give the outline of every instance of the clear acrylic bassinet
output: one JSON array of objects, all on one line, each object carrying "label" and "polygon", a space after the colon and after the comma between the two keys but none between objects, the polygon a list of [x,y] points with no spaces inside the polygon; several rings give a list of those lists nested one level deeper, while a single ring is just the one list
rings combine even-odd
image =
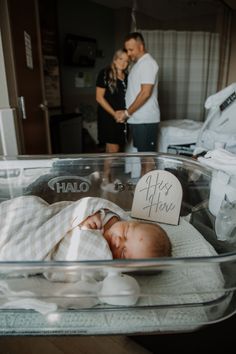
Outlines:
[{"label": "clear acrylic bassinet", "polygon": [[[224,320],[235,313],[236,303],[235,295],[236,281],[236,240],[219,240],[215,232],[215,218],[209,210],[209,199],[211,186],[212,170],[201,165],[191,158],[167,154],[144,154],[99,154],[56,156],[36,156],[0,157],[0,200],[1,204],[22,196],[39,196],[49,205],[62,201],[76,201],[86,197],[99,197],[112,201],[129,213],[131,209],[136,185],[140,175],[140,162],[146,164],[145,159],[152,158],[155,164],[155,169],[169,171],[177,177],[183,187],[183,196],[180,214],[180,225],[169,228],[173,242],[172,257],[124,260],[56,261],[0,261],[0,335],[58,335],[137,334],[193,331],[203,326]],[[124,274],[133,277],[139,285],[139,292],[120,291],[114,288],[103,294],[92,291],[90,287],[81,289],[72,282],[54,282],[44,277],[44,274],[59,274],[67,277],[82,274],[100,274],[99,282],[103,280],[101,274]],[[107,188],[103,188],[104,164],[108,159],[111,164],[112,184]],[[3,248],[3,241],[6,230],[0,230]],[[14,223],[14,216],[8,224]],[[136,297],[136,302],[128,301]],[[28,234],[29,243],[32,235]]]}]

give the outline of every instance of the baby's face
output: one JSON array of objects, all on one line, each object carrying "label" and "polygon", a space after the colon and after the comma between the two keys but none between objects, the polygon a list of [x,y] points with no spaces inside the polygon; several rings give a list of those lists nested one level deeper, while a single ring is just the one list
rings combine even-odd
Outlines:
[{"label": "baby's face", "polygon": [[133,221],[118,221],[111,226],[104,234],[110,248],[115,259],[120,258],[126,259],[127,258],[149,258],[151,253],[151,249],[152,245],[149,237],[151,230],[153,233],[153,226],[146,225]]}]

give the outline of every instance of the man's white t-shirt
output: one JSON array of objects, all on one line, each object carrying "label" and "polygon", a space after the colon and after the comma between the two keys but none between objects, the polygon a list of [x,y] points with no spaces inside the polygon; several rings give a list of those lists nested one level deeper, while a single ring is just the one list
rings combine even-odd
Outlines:
[{"label": "man's white t-shirt", "polygon": [[126,107],[128,108],[133,102],[137,96],[141,89],[141,84],[152,84],[154,85],[151,97],[136,111],[132,114],[127,123],[135,124],[150,123],[155,123],[160,122],[160,111],[157,97],[158,97],[157,89],[158,77],[158,70],[159,68],[157,63],[149,53],[145,53],[134,65],[131,70],[128,76],[128,85],[126,93]]}]

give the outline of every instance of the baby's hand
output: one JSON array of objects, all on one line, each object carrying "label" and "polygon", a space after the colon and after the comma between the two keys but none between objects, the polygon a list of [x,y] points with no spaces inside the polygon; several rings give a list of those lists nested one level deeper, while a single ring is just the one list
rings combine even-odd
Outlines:
[{"label": "baby's hand", "polygon": [[96,229],[102,230],[102,220],[101,213],[99,212],[96,213],[88,217],[79,225],[82,230],[93,229],[95,230]]}]

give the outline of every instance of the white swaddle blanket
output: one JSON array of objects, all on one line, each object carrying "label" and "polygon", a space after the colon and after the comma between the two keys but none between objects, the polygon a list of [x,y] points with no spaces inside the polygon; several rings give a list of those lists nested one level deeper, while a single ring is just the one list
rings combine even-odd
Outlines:
[{"label": "white swaddle blanket", "polygon": [[99,231],[82,230],[77,226],[89,216],[102,209],[108,209],[120,216],[121,219],[127,220],[129,217],[123,210],[113,203],[101,198],[89,197],[84,198],[75,202],[60,202],[50,205],[41,198],[33,196],[23,196],[0,203],[0,229],[1,233],[0,242],[0,261],[58,260],[69,261],[83,260],[112,259],[112,255],[107,243]]}]

